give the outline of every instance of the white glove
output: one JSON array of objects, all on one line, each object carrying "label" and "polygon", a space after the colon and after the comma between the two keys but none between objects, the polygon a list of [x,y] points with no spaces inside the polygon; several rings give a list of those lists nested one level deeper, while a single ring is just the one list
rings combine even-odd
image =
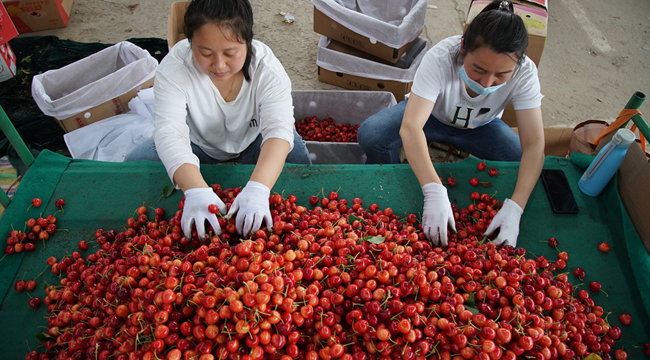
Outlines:
[{"label": "white glove", "polygon": [[505,199],[501,208],[491,222],[484,234],[486,236],[490,236],[498,228],[500,228],[499,234],[492,242],[497,245],[510,245],[516,248],[517,239],[519,232],[519,226],[520,220],[523,210],[517,203],[509,199]]},{"label": "white glove", "polygon": [[224,213],[227,211],[227,207],[211,188],[194,188],[188,189],[184,192],[185,198],[181,221],[181,226],[184,233],[187,238],[191,238],[192,223],[196,224],[197,236],[201,239],[205,239],[205,221],[207,220],[211,225],[215,235],[221,234],[221,229],[216,214],[209,212],[208,207],[213,204],[216,204],[219,212]]},{"label": "white glove", "polygon": [[455,222],[450,202],[447,194],[447,190],[443,185],[432,182],[422,186],[422,190],[424,195],[424,202],[422,220],[422,227],[426,237],[436,246],[441,245],[445,247],[448,245],[447,230],[449,226],[456,233]]},{"label": "white glove", "polygon": [[246,238],[256,231],[260,229],[262,225],[262,221],[265,221],[268,230],[270,231],[273,225],[271,216],[269,203],[270,189],[263,184],[253,181],[248,181],[248,183],[236,197],[227,215],[228,218],[238,212],[235,223],[237,232]]}]

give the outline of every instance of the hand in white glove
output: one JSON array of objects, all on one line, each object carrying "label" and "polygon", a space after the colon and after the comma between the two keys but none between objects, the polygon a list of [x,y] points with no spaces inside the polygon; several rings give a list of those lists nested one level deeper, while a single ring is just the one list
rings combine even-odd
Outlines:
[{"label": "hand in white glove", "polygon": [[196,188],[188,189],[184,192],[185,198],[181,222],[181,227],[187,239],[191,237],[192,224],[196,225],[197,236],[201,239],[205,239],[205,221],[207,220],[211,225],[215,235],[221,234],[221,229],[216,214],[212,213],[208,209],[210,205],[215,204],[220,212],[225,214],[227,207],[211,188]]},{"label": "hand in white glove", "polygon": [[270,231],[273,225],[271,216],[269,203],[270,189],[263,184],[253,181],[248,181],[248,183],[236,197],[227,215],[228,218],[238,212],[235,223],[237,232],[246,238],[256,231],[260,229],[262,225],[262,221],[265,221],[268,230]]},{"label": "hand in white glove", "polygon": [[424,203],[422,219],[422,227],[426,237],[436,246],[441,245],[446,247],[448,245],[447,230],[449,226],[456,233],[455,222],[450,202],[447,193],[447,189],[442,185],[434,182],[423,185],[422,189],[424,196]]},{"label": "hand in white glove", "polygon": [[509,199],[505,199],[501,208],[491,222],[484,234],[486,236],[491,236],[498,227],[500,230],[498,235],[492,242],[497,245],[510,245],[516,248],[517,239],[519,232],[519,228],[520,220],[523,210],[517,203]]}]

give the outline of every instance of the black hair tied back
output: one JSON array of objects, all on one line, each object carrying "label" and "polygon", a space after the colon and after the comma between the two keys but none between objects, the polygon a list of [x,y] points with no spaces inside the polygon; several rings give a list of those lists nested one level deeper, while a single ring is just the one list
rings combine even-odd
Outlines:
[{"label": "black hair tied back", "polygon": [[528,45],[528,35],[527,30],[522,18],[514,13],[514,7],[512,1],[508,0],[494,0],[485,7],[470,23],[464,33],[463,38],[463,45],[465,53],[471,52],[481,47],[486,47],[500,54],[513,54],[516,58],[517,63],[523,61]]}]

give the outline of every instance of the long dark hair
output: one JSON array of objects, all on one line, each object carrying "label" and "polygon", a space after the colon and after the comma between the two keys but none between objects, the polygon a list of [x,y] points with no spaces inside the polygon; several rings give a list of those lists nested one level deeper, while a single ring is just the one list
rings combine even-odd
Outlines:
[{"label": "long dark hair", "polygon": [[[524,23],[520,16],[515,14],[512,2],[507,0],[495,0],[486,6],[471,22],[466,29],[463,35],[463,49],[465,54],[473,51],[481,47],[486,47],[499,54],[514,54],[517,58],[513,60],[520,64],[524,59],[528,44],[528,34]],[[457,61],[463,61],[458,56]]]},{"label": "long dark hair", "polygon": [[188,6],[184,16],[184,33],[187,39],[191,42],[195,31],[202,26],[208,23],[213,23],[221,27],[228,29],[236,36],[236,40],[240,42],[245,42],[247,47],[247,53],[243,68],[243,73],[246,80],[250,82],[250,66],[252,54],[253,26],[253,17],[252,8],[248,0],[192,0]]}]

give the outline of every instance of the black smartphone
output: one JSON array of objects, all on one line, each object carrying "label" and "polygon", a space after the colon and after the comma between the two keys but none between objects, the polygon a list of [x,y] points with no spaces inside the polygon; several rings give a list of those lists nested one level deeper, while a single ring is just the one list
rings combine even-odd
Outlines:
[{"label": "black smartphone", "polygon": [[577,214],[579,209],[573,195],[565,174],[561,169],[543,169],[541,173],[541,179],[552,208],[553,212],[560,214]]}]

